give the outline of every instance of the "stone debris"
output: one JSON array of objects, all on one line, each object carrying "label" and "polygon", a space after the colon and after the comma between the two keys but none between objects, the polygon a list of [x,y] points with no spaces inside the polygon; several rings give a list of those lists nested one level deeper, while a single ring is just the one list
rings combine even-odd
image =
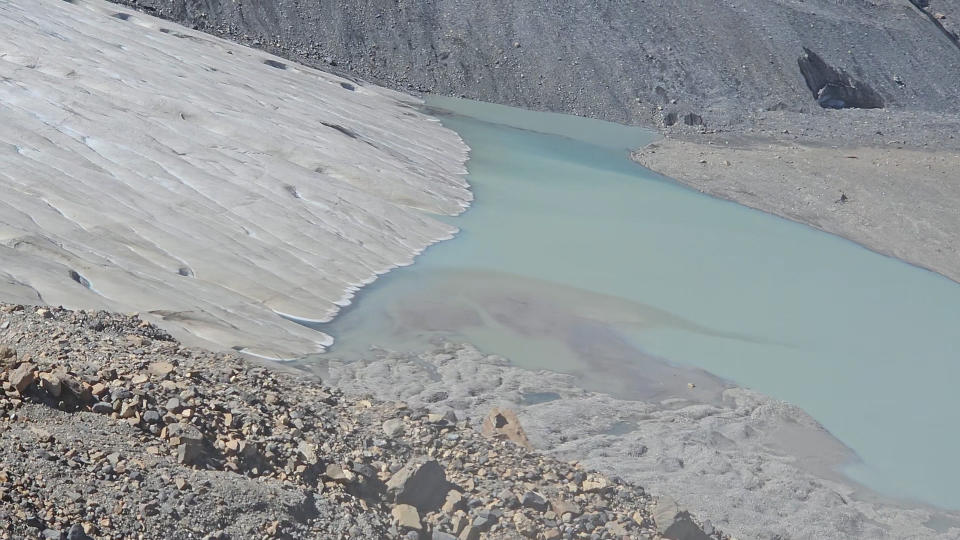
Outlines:
[{"label": "stone debris", "polygon": [[526,449],[533,449],[514,411],[507,409],[493,408],[483,422],[481,431],[485,436],[508,440]]},{"label": "stone debris", "polygon": [[449,410],[431,411],[364,397],[352,398],[309,377],[254,363],[237,356],[182,347],[163,331],[130,316],[0,304],[0,356],[5,356],[0,372],[0,538],[121,538],[417,538],[426,539],[537,538],[682,538],[727,538],[717,530],[707,537],[687,513],[659,504],[656,522],[651,511],[654,501],[642,488],[533,452],[513,412],[494,409],[481,435]]}]

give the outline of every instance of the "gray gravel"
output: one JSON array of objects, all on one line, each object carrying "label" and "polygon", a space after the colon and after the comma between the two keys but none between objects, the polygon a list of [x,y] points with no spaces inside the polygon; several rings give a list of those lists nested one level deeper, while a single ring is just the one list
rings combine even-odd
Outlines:
[{"label": "gray gravel", "polygon": [[556,460],[500,436],[503,428],[494,420],[484,436],[448,410],[433,413],[422,407],[361,396],[346,397],[340,390],[327,388],[306,373],[253,364],[237,356],[184,348],[163,332],[137,317],[0,303],[0,539],[253,538],[536,538],[677,538],[671,531],[694,530],[701,540],[727,538],[712,529],[709,537],[672,501],[655,502],[640,486],[599,474],[576,463]]}]

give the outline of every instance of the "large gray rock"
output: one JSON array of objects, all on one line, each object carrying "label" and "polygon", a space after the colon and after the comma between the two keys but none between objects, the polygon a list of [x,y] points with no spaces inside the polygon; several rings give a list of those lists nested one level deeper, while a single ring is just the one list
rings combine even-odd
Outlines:
[{"label": "large gray rock", "polygon": [[433,460],[424,462],[413,462],[409,463],[391,477],[387,484],[387,491],[397,504],[410,504],[423,513],[438,510],[445,501],[448,492],[451,488],[451,484],[446,480],[445,471],[439,463]]}]

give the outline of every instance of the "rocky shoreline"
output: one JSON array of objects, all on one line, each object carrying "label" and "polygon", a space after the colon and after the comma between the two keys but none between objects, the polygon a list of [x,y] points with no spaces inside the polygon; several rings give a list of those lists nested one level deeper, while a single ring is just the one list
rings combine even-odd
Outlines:
[{"label": "rocky shoreline", "polygon": [[530,450],[510,411],[492,411],[484,436],[450,410],[346,394],[300,372],[268,367],[234,355],[185,348],[160,329],[134,316],[7,304],[0,307],[0,538],[86,539],[127,538],[430,538],[434,539],[523,538],[728,538],[707,523],[708,536],[672,499],[656,501],[639,486]]}]

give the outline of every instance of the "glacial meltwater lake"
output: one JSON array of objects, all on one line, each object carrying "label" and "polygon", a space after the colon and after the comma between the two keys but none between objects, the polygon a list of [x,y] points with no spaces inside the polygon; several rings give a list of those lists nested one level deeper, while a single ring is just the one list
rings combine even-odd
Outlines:
[{"label": "glacial meltwater lake", "polygon": [[872,252],[840,238],[691,190],[628,161],[628,150],[649,143],[655,136],[646,130],[575,117],[534,112],[461,100],[430,98],[444,124],[458,132],[472,149],[468,177],[477,198],[472,209],[450,221],[462,229],[456,238],[429,248],[412,266],[392,271],[364,290],[340,316],[322,329],[335,337],[333,355],[363,354],[371,344],[398,351],[424,351],[437,336],[470,342],[486,352],[504,355],[517,366],[576,374],[585,387],[625,397],[651,398],[663,382],[632,374],[626,367],[644,355],[698,368],[804,408],[863,460],[844,470],[852,478],[886,495],[960,509],[960,284]]}]

